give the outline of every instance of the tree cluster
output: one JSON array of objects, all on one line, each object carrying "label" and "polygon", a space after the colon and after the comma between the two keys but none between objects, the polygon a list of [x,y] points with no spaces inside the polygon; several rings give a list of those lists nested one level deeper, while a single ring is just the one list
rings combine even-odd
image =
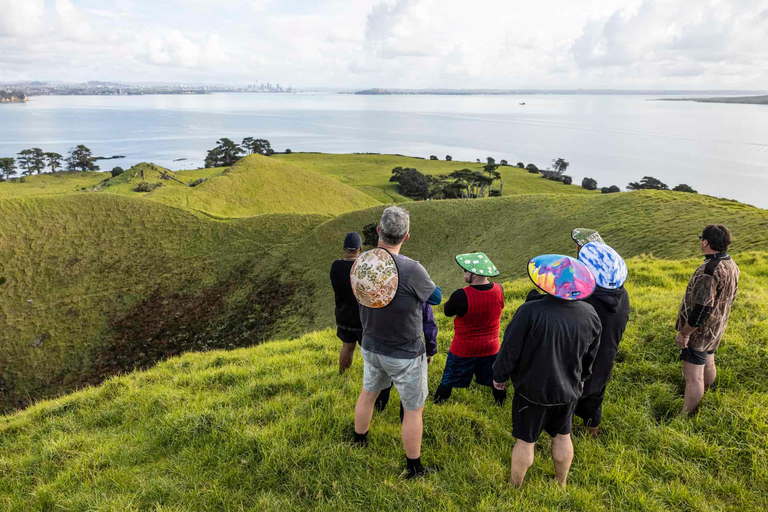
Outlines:
[{"label": "tree cluster", "polygon": [[544,170],[540,171],[543,178],[560,182],[567,185],[572,184],[572,177],[564,174],[570,164],[562,158],[559,158],[553,161],[553,170]]},{"label": "tree cluster", "polygon": [[[495,196],[500,196],[503,186],[501,175],[497,170],[499,166],[494,163],[485,165],[482,172],[469,169],[460,169],[446,175],[425,175],[416,169],[399,167],[393,168],[390,182],[398,183],[398,194],[417,200],[438,199],[477,198]],[[498,191],[492,188],[497,179],[499,183]]]},{"label": "tree cluster", "polygon": [[62,168],[62,162],[66,163],[67,171],[96,171],[100,168],[95,164],[95,160],[90,149],[83,145],[78,145],[69,150],[67,158],[55,152],[45,152],[39,148],[31,148],[20,151],[15,158],[11,157],[0,158],[0,179],[8,180],[20,172],[24,176],[44,173],[48,168],[53,174]]},{"label": "tree cluster", "polygon": [[[217,141],[217,146],[207,152],[205,160],[205,167],[224,167],[232,165],[246,154],[258,154],[266,156],[270,156],[275,153],[269,141],[265,139],[256,139],[252,137],[245,137],[239,145],[228,138],[222,138]],[[285,152],[290,154],[290,149]]]}]

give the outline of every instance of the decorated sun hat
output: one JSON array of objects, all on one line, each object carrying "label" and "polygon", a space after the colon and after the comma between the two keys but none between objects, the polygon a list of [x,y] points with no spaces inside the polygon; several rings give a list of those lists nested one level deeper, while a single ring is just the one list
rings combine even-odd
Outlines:
[{"label": "decorated sun hat", "polygon": [[596,285],[602,288],[611,289],[616,289],[622,286],[626,280],[628,275],[628,269],[626,264],[619,254],[612,248],[605,243],[597,242],[589,242],[580,249],[578,260],[585,264],[595,278]]},{"label": "decorated sun hat", "polygon": [[536,286],[548,294],[564,300],[579,300],[588,298],[594,291],[596,285],[594,276],[584,264],[576,259],[565,255],[548,254],[532,258],[528,264],[528,272],[529,276]]},{"label": "decorated sun hat", "polygon": [[482,252],[474,252],[470,253],[457,255],[455,258],[460,267],[466,271],[477,275],[490,277],[499,275],[499,272],[490,259]]},{"label": "decorated sun hat", "polygon": [[353,292],[359,304],[369,308],[378,309],[385,307],[391,303],[397,292],[399,281],[398,269],[393,256],[384,248],[375,248],[359,255],[352,267],[350,273],[350,281]]},{"label": "decorated sun hat", "polygon": [[576,228],[572,230],[571,236],[574,241],[581,247],[585,246],[588,242],[603,242],[603,240],[598,232],[598,231],[590,229],[584,228]]}]

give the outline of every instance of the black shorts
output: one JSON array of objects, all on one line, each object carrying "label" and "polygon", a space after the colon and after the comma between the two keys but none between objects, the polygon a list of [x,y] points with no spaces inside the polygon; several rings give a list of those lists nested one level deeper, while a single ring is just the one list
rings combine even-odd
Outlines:
[{"label": "black shorts", "polygon": [[337,328],[337,337],[344,343],[356,343],[361,344],[363,335],[362,331],[352,331],[340,328]]},{"label": "black shorts", "polygon": [[571,433],[572,418],[578,401],[567,404],[549,406],[539,405],[529,401],[515,392],[513,399],[513,437],[529,443],[535,443],[541,435],[542,431],[546,431],[552,438],[558,435],[565,435]]},{"label": "black shorts", "polygon": [[690,348],[691,347],[687,347],[680,350],[680,354],[679,359],[690,363],[696,365],[706,365],[707,356],[716,352],[716,350],[706,351],[697,351]]}]

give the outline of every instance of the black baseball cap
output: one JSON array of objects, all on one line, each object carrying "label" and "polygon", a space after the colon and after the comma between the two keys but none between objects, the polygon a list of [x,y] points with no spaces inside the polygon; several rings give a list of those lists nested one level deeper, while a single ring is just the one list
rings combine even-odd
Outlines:
[{"label": "black baseball cap", "polygon": [[362,239],[360,235],[356,232],[350,232],[345,236],[344,243],[344,249],[350,251],[359,250],[362,245]]}]

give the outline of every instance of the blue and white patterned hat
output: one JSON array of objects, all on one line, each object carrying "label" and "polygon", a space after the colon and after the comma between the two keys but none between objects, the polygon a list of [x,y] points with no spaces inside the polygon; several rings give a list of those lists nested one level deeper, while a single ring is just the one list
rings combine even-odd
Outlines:
[{"label": "blue and white patterned hat", "polygon": [[579,253],[578,259],[587,266],[587,267],[594,276],[598,287],[609,289],[616,289],[622,287],[628,276],[628,269],[626,264],[619,254],[612,248],[606,244],[601,242],[589,242],[582,247]]}]

